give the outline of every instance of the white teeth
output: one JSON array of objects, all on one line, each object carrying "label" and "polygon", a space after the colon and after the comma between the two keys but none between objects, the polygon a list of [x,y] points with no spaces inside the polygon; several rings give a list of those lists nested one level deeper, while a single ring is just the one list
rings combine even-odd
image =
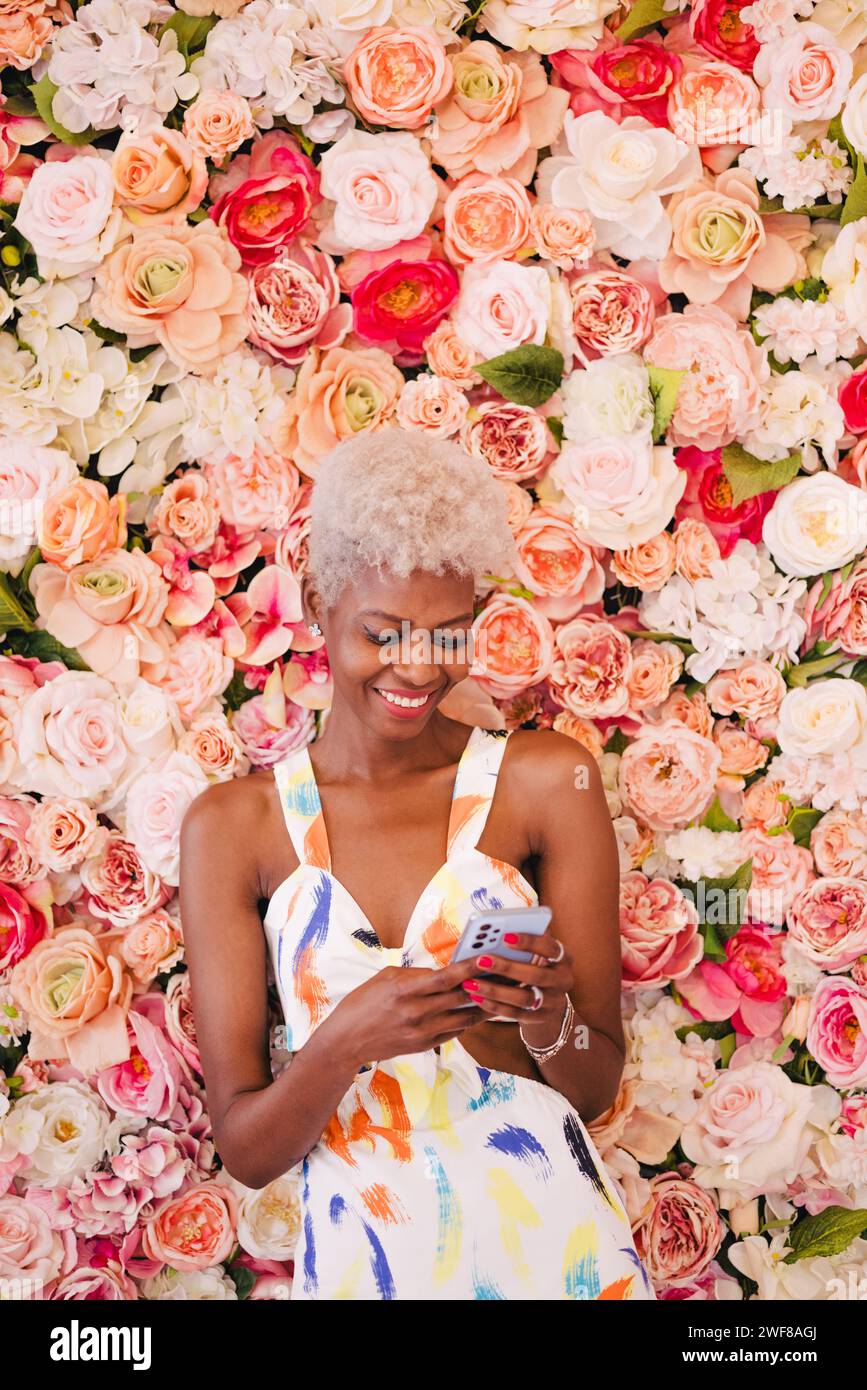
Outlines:
[{"label": "white teeth", "polygon": [[403,707],[416,708],[426,704],[429,698],[428,694],[417,698],[401,697],[383,690],[378,692],[389,702]]}]

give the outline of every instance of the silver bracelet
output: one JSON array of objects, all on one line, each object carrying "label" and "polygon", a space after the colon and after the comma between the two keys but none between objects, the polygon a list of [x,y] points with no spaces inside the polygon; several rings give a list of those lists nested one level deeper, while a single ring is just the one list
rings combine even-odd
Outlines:
[{"label": "silver bracelet", "polygon": [[559,1035],[554,1043],[544,1048],[537,1048],[528,1043],[523,1034],[522,1029],[519,1025],[519,1032],[522,1040],[528,1052],[538,1064],[550,1060],[561,1050],[570,1034],[574,1017],[574,1009],[570,996],[566,993],[566,1007],[562,1026]]}]

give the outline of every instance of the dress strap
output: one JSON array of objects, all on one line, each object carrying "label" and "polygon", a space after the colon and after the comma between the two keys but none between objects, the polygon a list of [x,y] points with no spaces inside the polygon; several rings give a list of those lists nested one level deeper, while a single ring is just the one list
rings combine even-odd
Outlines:
[{"label": "dress strap", "polygon": [[497,785],[497,780],[509,735],[508,731],[490,731],[476,727],[464,752],[455,781],[449,828],[448,857],[475,848],[484,830]]},{"label": "dress strap", "polygon": [[331,861],[320,797],[307,746],[297,750],[273,767],[287,830],[300,863],[330,871]]}]

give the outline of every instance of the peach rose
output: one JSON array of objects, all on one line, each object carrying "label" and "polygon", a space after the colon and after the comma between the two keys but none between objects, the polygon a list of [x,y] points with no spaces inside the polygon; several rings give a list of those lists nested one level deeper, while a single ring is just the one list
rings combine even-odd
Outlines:
[{"label": "peach rose", "polygon": [[286,527],[299,497],[300,477],[294,465],[277,454],[266,453],[255,446],[247,458],[229,454],[218,462],[207,465],[205,469],[224,521],[243,531]]},{"label": "peach rose", "polygon": [[608,621],[595,615],[574,618],[559,627],[555,634],[554,660],[551,670],[551,681],[555,699],[573,714],[594,718],[614,718],[626,711],[629,704],[628,681],[631,665],[631,651],[629,639]]},{"label": "peach rose", "polygon": [[280,451],[310,477],[315,477],[319,460],[338,443],[362,430],[378,430],[386,426],[395,412],[405,380],[387,352],[374,348],[359,350],[335,348],[320,355],[315,349],[304,360],[278,432],[277,441]]},{"label": "peach rose", "polygon": [[784,826],[788,817],[789,802],[782,794],[784,785],[768,776],[755,780],[744,792],[740,818],[743,829],[756,825],[769,829]]},{"label": "peach rose", "polygon": [[635,352],[650,338],[656,311],[653,298],[645,285],[621,270],[590,271],[570,282],[573,329],[579,348],[592,357]]},{"label": "peach rose", "polygon": [[71,797],[46,797],[33,810],[27,830],[28,843],[46,869],[61,873],[73,869],[97,850],[108,833],[99,823],[92,808],[86,801]]},{"label": "peach rose", "polygon": [[185,111],[182,131],[193,150],[199,155],[219,163],[256,134],[249,104],[245,98],[232,91],[203,91]]},{"label": "peach rose", "polygon": [[161,1205],[142,1230],[142,1248],[147,1256],[181,1271],[203,1270],[218,1265],[229,1257],[236,1242],[238,1211],[237,1199],[230,1186],[212,1182],[197,1184]]},{"label": "peach rose", "polygon": [[455,266],[516,257],[530,241],[531,205],[526,191],[520,182],[512,178],[492,177],[476,173],[467,176],[455,186],[445,201],[443,213],[444,230],[443,247],[448,258]]},{"label": "peach rose", "polygon": [[672,535],[666,531],[661,531],[649,540],[612,553],[611,558],[612,567],[619,580],[628,587],[636,587],[645,592],[659,591],[671,577],[675,568],[675,544]]},{"label": "peach rose", "polygon": [[233,674],[233,661],[225,652],[222,641],[218,637],[201,635],[197,632],[187,632],[171,648],[167,662],[157,671],[150,671],[146,666],[141,673],[174,699],[183,720],[191,719],[211,700],[225,690]]},{"label": "peach rose", "polygon": [[718,787],[733,790],[743,790],[746,778],[766,765],[769,754],[768,748],[735,722],[727,720],[719,720],[714,724],[713,737],[721,753],[720,776]]},{"label": "peach rose", "polygon": [[405,383],[397,407],[396,417],[398,425],[405,429],[421,430],[437,438],[444,438],[455,434],[465,419],[469,406],[466,396],[455,383],[446,378],[423,374],[413,380]]},{"label": "peach rose", "polygon": [[605,579],[603,568],[592,547],[579,539],[570,520],[558,512],[542,507],[536,507],[515,536],[517,551],[515,575],[525,587],[538,596],[537,608],[554,621],[563,621],[573,617],[584,607],[599,601],[604,591]]},{"label": "peach rose", "polygon": [[181,222],[166,228],[149,227],[135,228],[131,240],[124,241],[98,268],[92,302],[95,317],[106,326],[124,334],[131,349],[159,343],[173,361],[190,372],[205,376],[213,374],[220,360],[238,348],[246,336],[247,281],[239,271],[242,259],[223,228],[208,218],[193,226]]},{"label": "peach rose", "polygon": [[27,1015],[30,1031],[28,1054],[33,1060],[66,1059],[87,1076],[105,1067],[130,1060],[130,1047],[125,1020],[132,997],[132,981],[112,953],[104,954],[101,943],[86,927],[74,924],[60,929],[51,939],[37,942],[28,955],[13,968],[10,978],[12,996]]},{"label": "peach rose", "polygon": [[504,52],[486,40],[474,40],[449,58],[455,79],[450,97],[438,106],[432,152],[435,163],[443,166],[451,177],[458,178],[475,170],[487,174],[504,174],[528,185],[534,175],[538,150],[552,145],[560,133],[569,100],[568,91],[551,87],[538,54]]},{"label": "peach rose", "polygon": [[776,717],[787,688],[781,673],[768,662],[746,657],[736,668],[721,671],[711,679],[706,688],[707,699],[715,713],[722,715],[736,714],[744,719],[757,720]]},{"label": "peach rose", "polygon": [[667,878],[648,879],[642,872],[630,872],[620,880],[620,926],[623,967],[623,987],[627,989],[656,988],[685,977],[703,957],[704,943],[698,930],[699,918],[695,905]]},{"label": "peach rose", "polygon": [[201,716],[194,720],[179,740],[178,751],[190,755],[208,777],[223,780],[242,774],[246,769],[240,744],[227,722],[225,714],[221,713]]},{"label": "peach rose", "polygon": [[122,136],[115,151],[112,167],[117,202],[125,208],[128,219],[138,225],[167,223],[185,218],[199,206],[207,189],[208,173],[204,157],[194,149],[181,132],[156,126],[139,135],[127,134]]},{"label": "peach rose", "polygon": [[671,248],[659,268],[660,284],[667,294],[684,293],[692,304],[717,304],[742,322],[749,316],[752,287],[777,294],[805,274],[806,264],[800,251],[811,242],[808,218],[787,214],[784,223],[759,216],[759,193],[754,175],[737,167],[673,195],[667,210],[672,224]]},{"label": "peach rose", "polygon": [[572,270],[588,263],[596,241],[592,222],[588,213],[584,211],[557,207],[550,203],[539,201],[533,207],[531,213],[530,234],[539,255],[564,270]]},{"label": "peach rose", "polygon": [[678,522],[674,532],[675,556],[675,568],[677,573],[692,583],[701,578],[708,578],[711,574],[711,565],[720,558],[719,544],[707,524],[697,518],[687,517]]},{"label": "peach rose", "polygon": [[810,845],[819,873],[825,875],[851,874],[867,878],[867,814],[859,810],[850,811],[835,809],[824,815],[812,832]]},{"label": "peach rose", "polygon": [[683,70],[671,89],[668,100],[668,121],[673,132],[682,140],[705,148],[750,142],[749,136],[760,113],[760,94],[755,82],[745,73],[725,62],[705,60],[692,63]]},{"label": "peach rose", "polygon": [[477,678],[482,689],[496,698],[507,698],[520,693],[544,679],[549,674],[553,657],[554,634],[549,620],[525,599],[498,593],[491,598],[473,624],[476,658],[471,674]]},{"label": "peach rose", "polygon": [[672,691],[654,716],[659,720],[673,719],[705,738],[711,738],[713,724],[713,718],[703,691],[698,691],[694,696],[688,696],[682,687]]},{"label": "peach rose", "polygon": [[220,511],[205,474],[198,469],[190,469],[168,482],[160,495],[151,523],[152,529],[157,533],[177,539],[188,552],[206,551],[213,543],[220,523]]},{"label": "peach rose", "polygon": [[482,379],[473,368],[482,358],[460,338],[451,320],[444,318],[429,337],[424,340],[423,346],[430,370],[440,377],[447,378],[463,389],[467,389],[475,385],[481,385]]},{"label": "peach rose", "polygon": [[658,707],[669,695],[672,687],[680,676],[683,665],[683,655],[679,647],[670,642],[657,642],[646,639],[636,639],[631,646],[631,668],[627,683],[630,707],[633,712]]},{"label": "peach rose", "polygon": [[157,974],[171,970],[183,957],[183,943],[179,923],[163,909],[157,909],[130,926],[114,933],[106,933],[101,940],[112,941],[115,953],[138,986],[149,987]]},{"label": "peach rose", "polygon": [[826,971],[835,972],[846,969],[867,952],[867,888],[860,878],[846,876],[818,878],[798,893],[790,905],[787,915],[787,926],[790,938],[811,962]]},{"label": "peach rose", "polygon": [[120,493],[111,498],[104,483],[95,480],[78,478],[46,498],[39,518],[37,540],[43,559],[66,571],[85,561],[96,559],[107,550],[124,545],[127,537],[125,521],[126,497]]},{"label": "peach rose", "polygon": [[506,493],[508,510],[507,523],[515,536],[527,522],[533,511],[533,498],[528,491],[517,483],[501,479],[500,484]]},{"label": "peach rose", "polygon": [[476,406],[461,428],[460,441],[466,452],[487,462],[495,476],[504,481],[525,481],[539,475],[552,444],[544,418],[531,407],[495,400]]},{"label": "peach rose", "polygon": [[626,806],[652,829],[675,830],[704,813],[713,797],[721,759],[720,751],[711,740],[670,718],[661,723],[646,726],[624,750],[618,770],[620,794]]},{"label": "peach rose", "polygon": [[168,640],[161,628],[166,609],[168,588],[158,566],[140,549],[129,551],[118,549],[76,566],[64,573],[51,564],[36,564],[29,579],[42,627],[63,644],[77,649],[92,671],[107,677],[117,684],[137,678],[141,661],[160,663],[168,650]]},{"label": "peach rose", "polygon": [[604,750],[604,739],[598,728],[591,720],[575,715],[568,711],[561,711],[555,716],[552,726],[555,731],[560,732],[574,739],[587,749],[597,761],[602,757]]},{"label": "peach rose", "polygon": [[755,61],[754,76],[762,88],[765,109],[780,112],[794,122],[827,121],[839,114],[852,80],[854,60],[843,47],[833,41],[833,36],[818,24],[807,22],[796,25],[778,41],[761,47]]},{"label": "peach rose", "polygon": [[400,28],[375,27],[370,29],[345,60],[344,75],[352,101],[363,120],[370,124],[414,131],[425,124],[433,107],[445,99],[452,87],[453,75],[442,41],[431,28],[409,26]]},{"label": "peach rose", "polygon": [[751,827],[742,831],[741,840],[744,858],[752,858],[752,878],[747,897],[747,909],[752,919],[780,926],[785,922],[786,914],[795,896],[815,878],[812,855],[808,849],[797,844],[791,832],[785,829],[773,835],[767,835],[761,827]]},{"label": "peach rose", "polygon": [[711,1195],[672,1169],[650,1178],[651,1205],[634,1231],[636,1247],[652,1281],[667,1288],[692,1283],[704,1272],[721,1247],[726,1232]]},{"label": "peach rose", "polygon": [[26,71],[39,59],[46,44],[50,40],[54,26],[49,16],[43,13],[44,5],[20,6],[17,13],[0,13],[0,65],[8,65],[19,71]]}]

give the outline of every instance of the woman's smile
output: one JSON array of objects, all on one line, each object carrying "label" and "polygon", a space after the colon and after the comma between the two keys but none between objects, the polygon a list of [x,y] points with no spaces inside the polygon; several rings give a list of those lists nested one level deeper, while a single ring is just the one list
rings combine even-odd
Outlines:
[{"label": "woman's smile", "polygon": [[410,690],[374,687],[375,692],[392,715],[399,718],[411,718],[418,717],[429,710],[438,691],[419,692]]}]

